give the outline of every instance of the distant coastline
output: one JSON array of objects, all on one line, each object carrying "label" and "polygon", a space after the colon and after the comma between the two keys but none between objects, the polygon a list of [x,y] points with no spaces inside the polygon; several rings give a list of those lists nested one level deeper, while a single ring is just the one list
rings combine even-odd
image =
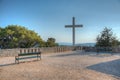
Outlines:
[{"label": "distant coastline", "polygon": [[[90,46],[94,47],[96,43],[80,43],[76,44],[76,46]],[[72,46],[72,43],[62,42],[58,43],[60,46]]]}]

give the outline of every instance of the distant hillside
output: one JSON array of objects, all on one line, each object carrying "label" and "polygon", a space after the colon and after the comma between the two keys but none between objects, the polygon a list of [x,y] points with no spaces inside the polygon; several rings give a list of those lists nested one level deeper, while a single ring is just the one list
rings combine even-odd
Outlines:
[{"label": "distant hillside", "polygon": [[[79,43],[77,44],[75,45],[77,46],[95,46],[95,43]],[[62,42],[58,44],[61,46],[61,45],[68,46],[72,46],[72,43],[71,43]]]},{"label": "distant hillside", "polygon": [[90,46],[94,47],[96,43],[82,43],[78,44],[75,45],[79,46]]},{"label": "distant hillside", "polygon": [[68,46],[72,46],[72,43],[63,42],[59,42],[61,43],[57,43],[61,46],[61,45]]}]

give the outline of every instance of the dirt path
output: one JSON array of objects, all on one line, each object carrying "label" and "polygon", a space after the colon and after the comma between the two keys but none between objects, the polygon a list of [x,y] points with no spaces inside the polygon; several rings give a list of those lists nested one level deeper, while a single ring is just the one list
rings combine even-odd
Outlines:
[{"label": "dirt path", "polygon": [[78,51],[76,52],[71,52],[55,54],[46,54],[42,55],[42,60],[40,61],[34,61],[26,62],[18,64],[14,64],[14,57],[1,57],[0,60],[0,80],[120,80],[120,55],[114,55],[102,54],[98,55],[91,53],[83,53]]}]

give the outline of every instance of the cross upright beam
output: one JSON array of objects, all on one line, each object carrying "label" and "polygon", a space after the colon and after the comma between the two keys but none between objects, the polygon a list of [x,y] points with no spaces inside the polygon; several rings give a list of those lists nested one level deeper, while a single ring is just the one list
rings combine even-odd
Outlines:
[{"label": "cross upright beam", "polygon": [[75,17],[73,17],[72,24],[73,25],[65,25],[65,28],[72,28],[73,36],[73,46],[75,46],[75,28],[79,27],[77,28],[82,27],[84,26],[82,25],[75,25]]}]

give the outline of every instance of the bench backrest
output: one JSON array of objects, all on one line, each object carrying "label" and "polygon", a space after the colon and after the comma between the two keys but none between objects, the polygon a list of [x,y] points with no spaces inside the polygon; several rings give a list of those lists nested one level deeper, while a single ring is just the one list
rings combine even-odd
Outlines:
[{"label": "bench backrest", "polygon": [[40,49],[41,48],[36,48],[34,49],[20,49],[20,54],[29,53],[41,52]]}]

